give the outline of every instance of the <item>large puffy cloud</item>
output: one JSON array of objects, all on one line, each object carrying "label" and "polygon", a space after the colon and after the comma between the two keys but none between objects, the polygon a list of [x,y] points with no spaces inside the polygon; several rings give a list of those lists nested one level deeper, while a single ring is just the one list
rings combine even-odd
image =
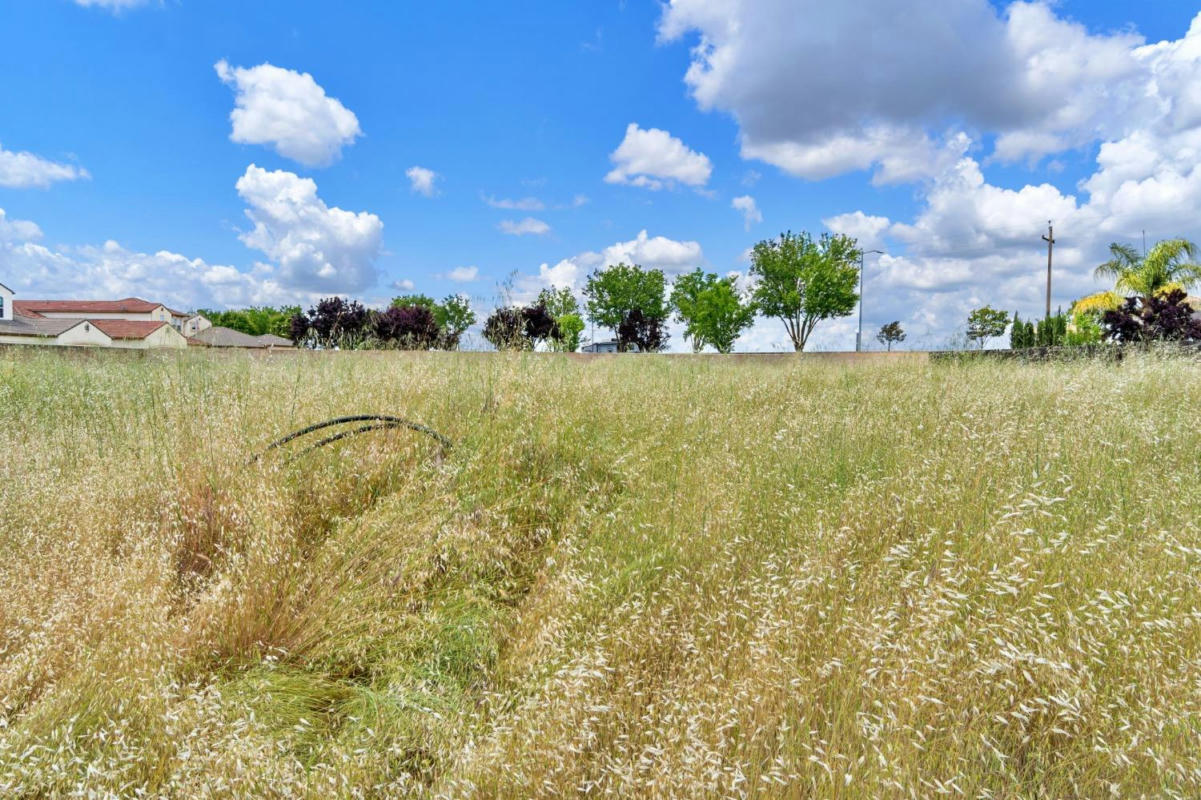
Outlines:
[{"label": "large puffy cloud", "polygon": [[[1049,220],[1054,220],[1057,242],[1054,253],[1053,306],[1065,306],[1079,296],[1103,287],[1092,275],[1094,267],[1106,259],[1111,240],[1140,245],[1144,231],[1149,242],[1178,235],[1201,240],[1201,156],[1201,14],[1182,39],[1134,49],[1133,58],[1154,80],[1138,100],[1140,112],[1121,122],[1129,130],[1101,143],[1092,175],[1078,184],[1079,195],[1069,194],[1047,183],[1008,188],[990,183],[976,159],[962,155],[925,187],[923,207],[912,221],[896,222],[860,211],[828,218],[826,226],[878,245],[886,239],[903,254],[883,257],[867,269],[867,313],[876,319],[907,319],[933,343],[961,324],[968,308],[985,302],[1037,316],[1045,306],[1045,246],[1041,239]],[[1021,14],[1044,15],[1047,9],[1021,5]]]},{"label": "large puffy cloud", "polygon": [[[998,14],[983,0],[951,0],[928,7],[885,0],[810,8],[801,16],[784,0],[673,0],[661,19],[660,34],[667,41],[693,31],[701,33],[686,80],[700,107],[730,111],[739,121],[743,156],[763,159],[801,177],[819,178],[874,166],[876,183],[921,180],[919,211],[910,219],[894,220],[866,208],[827,217],[828,229],[856,236],[866,249],[888,249],[892,255],[866,257],[865,342],[882,323],[899,318],[910,332],[906,347],[944,346],[972,308],[985,303],[1038,316],[1044,307],[1047,219],[1056,223],[1052,306],[1061,306],[1102,286],[1091,274],[1113,240],[1138,243],[1172,236],[1201,237],[1201,77],[1201,14],[1179,40],[1146,45],[1132,32],[1100,36],[1056,16],[1051,3],[1017,2]],[[1072,189],[1038,181],[1008,186],[987,178],[990,163],[1037,159],[1063,150],[1099,143],[1095,171]],[[854,319],[822,323],[814,339],[815,348],[853,346]],[[778,345],[771,321],[760,321],[744,342],[769,349]],[[972,138],[993,149],[974,154]]]},{"label": "large puffy cloud", "polygon": [[250,68],[232,67],[223,59],[214,66],[221,80],[236,90],[236,106],[230,116],[233,126],[230,139],[239,143],[271,145],[281,155],[311,167],[328,165],[339,158],[342,148],[350,144],[362,133],[356,115],[335,98],[329,97],[311,75],[282,68],[266,63]]},{"label": "large puffy cloud", "polygon": [[661,236],[649,237],[647,230],[641,230],[634,239],[615,243],[599,251],[586,251],[561,260],[553,265],[546,263],[540,265],[538,275],[526,275],[518,281],[519,300],[531,296],[543,287],[581,289],[588,274],[596,269],[621,263],[640,265],[647,268],[661,269],[670,276],[681,274],[703,264],[704,258],[701,245],[695,241],[680,241]]},{"label": "large puffy cloud", "polygon": [[1002,16],[987,0],[956,0],[922,4],[885,0],[844,3],[806,4],[802,14],[792,0],[671,0],[659,22],[660,39],[671,42],[693,32],[700,34],[684,79],[701,108],[730,111],[740,123],[743,156],[767,161],[797,176],[816,179],[876,165],[878,182],[897,182],[938,175],[948,165],[940,131],[961,127],[1000,134],[995,154],[1008,160],[1039,156],[1116,133],[1128,118],[1128,110],[1147,107],[1156,79],[1141,39],[1134,34],[1094,35],[1078,24],[1061,20],[1042,2],[1013,2]]},{"label": "large puffy cloud", "polygon": [[832,216],[824,221],[831,230],[856,236],[865,247],[889,249],[893,254],[866,261],[865,335],[889,320],[900,319],[913,334],[905,345],[919,347],[942,346],[963,322],[969,309],[986,303],[1030,316],[1040,316],[1045,306],[1046,247],[1042,239],[1049,218],[1054,221],[1057,243],[1054,252],[1052,306],[1065,308],[1076,298],[1105,286],[1093,277],[1094,266],[1107,259],[1107,245],[1115,240],[1137,245],[1144,228],[1150,241],[1171,236],[1201,237],[1201,220],[1189,211],[1201,205],[1201,170],[1176,147],[1177,137],[1160,141],[1144,134],[1101,147],[1096,173],[1080,185],[1087,199],[1064,193],[1050,184],[1026,185],[1014,190],[989,183],[977,161],[965,156],[938,176],[926,190],[922,208],[912,221],[902,222],[859,211]]},{"label": "large puffy cloud", "polygon": [[673,186],[677,183],[701,189],[707,184],[712,171],[712,165],[708,157],[687,147],[683,142],[666,131],[656,128],[642,129],[635,123],[629,123],[623,140],[609,158],[615,166],[604,178],[605,182],[633,185],[655,190]]},{"label": "large puffy cloud", "polygon": [[[961,327],[969,309],[986,303],[1031,315],[1042,307],[1045,288],[1045,246],[1040,240],[1050,216],[1062,232],[1055,254],[1055,302],[1064,305],[1093,286],[1090,270],[1103,248],[1092,224],[1097,212],[1048,184],[1009,189],[988,183],[976,160],[965,155],[935,178],[926,193],[923,207],[911,222],[899,222],[860,211],[833,216],[823,221],[830,230],[855,236],[866,249],[887,249],[891,254],[865,257],[864,338],[868,344],[881,324],[899,319],[910,334],[905,346],[919,348],[944,346],[957,328]],[[829,342],[838,331],[820,329],[816,343]],[[1090,241],[1081,240],[1086,231]]]},{"label": "large puffy cloud", "polygon": [[262,252],[278,264],[278,281],[295,290],[338,293],[360,291],[375,282],[377,275],[375,262],[381,252],[383,223],[378,216],[367,212],[352,212],[330,207],[318,196],[316,182],[285,171],[268,171],[251,164],[235,186],[248,207],[246,214],[255,227],[239,236],[246,245]]},{"label": "large puffy cloud", "polygon": [[88,171],[73,165],[53,162],[31,153],[23,151],[17,152],[4,150],[0,145],[0,186],[11,188],[45,188],[58,181],[71,181],[90,178]]},{"label": "large puffy cloud", "polygon": [[24,298],[114,298],[138,296],[156,300],[181,309],[289,303],[313,299],[310,294],[289,289],[279,283],[269,265],[259,264],[249,273],[230,266],[213,264],[167,251],[144,253],[130,250],[113,241],[98,245],[48,247],[40,243],[42,232],[35,223],[8,219],[0,209],[0,280]]},{"label": "large puffy cloud", "polygon": [[284,171],[269,172],[252,164],[237,183],[237,190],[248,206],[246,213],[255,227],[239,236],[245,244],[266,254],[275,264],[259,262],[247,271],[164,250],[148,253],[129,249],[112,240],[99,245],[49,247],[41,243],[42,231],[35,222],[10,218],[0,208],[0,280],[26,298],[143,296],[183,308],[235,306],[308,302],[323,294],[358,292],[370,286],[377,277],[375,261],[380,254],[383,224],[377,216],[366,212],[355,213],[327,206],[317,194],[316,183]]}]

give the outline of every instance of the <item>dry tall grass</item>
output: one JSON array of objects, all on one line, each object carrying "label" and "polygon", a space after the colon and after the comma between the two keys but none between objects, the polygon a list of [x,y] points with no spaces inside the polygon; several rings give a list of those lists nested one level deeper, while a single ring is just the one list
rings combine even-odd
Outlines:
[{"label": "dry tall grass", "polygon": [[[4,797],[108,796],[729,797],[1199,797],[1201,789],[1201,364],[1148,358],[1119,364],[826,365],[628,357],[589,361],[534,356],[408,355],[109,357],[10,351],[0,353],[0,789]],[[246,456],[286,430],[346,412],[396,412],[430,424],[457,442],[444,459],[433,442],[407,432],[372,433],[291,461],[274,456],[247,467]]]}]

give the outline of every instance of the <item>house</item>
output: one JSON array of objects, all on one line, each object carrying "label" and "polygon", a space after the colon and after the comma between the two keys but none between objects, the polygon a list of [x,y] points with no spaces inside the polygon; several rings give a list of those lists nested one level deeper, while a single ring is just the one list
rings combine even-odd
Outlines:
[{"label": "house", "polygon": [[[582,347],[581,351],[585,353],[616,353],[620,352],[617,340],[609,340],[605,341],[594,341]],[[638,348],[636,344],[631,344],[627,352],[638,352]]]},{"label": "house", "polygon": [[198,333],[212,327],[212,322],[202,315],[198,314],[186,315],[186,317],[178,327],[181,333],[186,337],[190,337],[194,336]]},{"label": "house", "polygon": [[48,300],[21,301],[14,299],[14,291],[0,283],[0,344],[16,344],[62,346],[92,346],[131,349],[168,348],[186,349],[187,341],[178,329],[186,321],[196,316],[172,310],[164,305],[134,298],[112,301]]},{"label": "house", "polygon": [[187,339],[167,321],[161,321],[108,319],[88,320],[96,328],[100,330],[112,340],[110,347],[133,349],[171,348],[184,349],[188,346]]},{"label": "house", "polygon": [[169,323],[178,328],[190,315],[170,309],[162,304],[131,297],[119,300],[18,300],[14,302],[16,313],[36,314],[43,317],[61,319],[67,318],[112,319],[135,321],[160,321]]},{"label": "house", "polygon": [[3,284],[0,284],[0,322],[9,321],[13,320],[13,305],[14,291]]},{"label": "house", "polygon": [[214,326],[210,325],[187,338],[188,346],[205,347],[259,349],[293,348],[294,344],[291,340],[270,334],[255,336],[222,326]]},{"label": "house", "polygon": [[15,315],[8,318],[0,319],[0,344],[76,346],[113,346],[112,339],[97,327],[86,320],[32,318]]}]

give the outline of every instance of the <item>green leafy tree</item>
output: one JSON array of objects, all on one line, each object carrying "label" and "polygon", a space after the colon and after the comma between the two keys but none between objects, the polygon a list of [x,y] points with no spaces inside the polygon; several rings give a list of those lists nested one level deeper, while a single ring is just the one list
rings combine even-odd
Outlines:
[{"label": "green leafy tree", "polygon": [[454,350],[458,348],[462,335],[476,320],[476,314],[472,309],[468,298],[461,294],[450,294],[442,302],[434,306],[432,310],[436,321],[439,327],[438,345],[439,349],[448,350]]},{"label": "green leafy tree", "polygon": [[584,291],[589,318],[598,325],[613,329],[617,334],[619,352],[627,352],[631,344],[637,343],[635,338],[637,330],[648,332],[642,338],[649,344],[661,344],[663,324],[668,316],[668,306],[665,299],[665,278],[662,271],[622,263],[595,271],[589,276]]},{"label": "green leafy tree", "polygon": [[411,306],[421,306],[433,311],[438,304],[432,297],[422,294],[407,294],[398,296],[393,298],[390,304],[393,307],[401,308]]},{"label": "green leafy tree", "polygon": [[969,314],[966,334],[969,340],[978,341],[982,350],[985,346],[988,340],[1003,335],[1009,323],[1009,316],[1007,312],[994,309],[987,305],[973,310]]},{"label": "green leafy tree", "polygon": [[418,307],[427,309],[432,313],[439,329],[436,345],[439,349],[448,350],[457,349],[462,335],[477,319],[466,296],[459,294],[452,294],[443,299],[441,304],[426,294],[407,294],[394,297],[389,305],[394,308],[403,308]]},{"label": "green leafy tree", "polygon": [[698,321],[701,314],[700,306],[702,293],[717,280],[717,276],[711,273],[707,274],[699,268],[694,271],[680,276],[674,282],[669,300],[670,305],[675,311],[676,320],[685,324],[684,338],[691,341],[694,353],[702,350],[705,344],[705,339],[698,329]]},{"label": "green leafy tree", "polygon": [[1013,321],[1010,330],[1010,348],[1015,350],[1020,349],[1024,349],[1026,346],[1024,342],[1025,325],[1021,320],[1019,315],[1016,311],[1013,316]]},{"label": "green leafy tree", "polygon": [[902,328],[898,320],[886,324],[882,326],[876,337],[877,341],[886,345],[889,353],[893,344],[904,341],[907,335]]},{"label": "green leafy tree", "polygon": [[559,338],[549,340],[552,350],[560,352],[576,352],[579,348],[585,327],[585,320],[577,313],[568,313],[557,317],[555,321],[559,331]]},{"label": "green leafy tree", "polygon": [[580,314],[579,302],[569,287],[562,287],[557,289],[553,288],[542,288],[534,303],[544,305],[549,313],[555,318],[567,314]]},{"label": "green leafy tree", "polygon": [[273,307],[269,306],[256,306],[248,308],[220,311],[204,309],[197,311],[216,326],[225,327],[254,336],[269,334],[285,337],[290,337],[290,325],[292,317],[300,313],[302,309],[298,306]]},{"label": "green leafy tree", "polygon": [[534,350],[539,343],[556,341],[560,336],[560,330],[555,320],[541,301],[527,307],[509,306],[496,309],[485,322],[483,333],[485,339],[499,350]]},{"label": "green leafy tree", "polygon": [[755,308],[738,293],[734,277],[719,278],[715,273],[706,273],[699,268],[693,272],[680,276],[673,286],[670,302],[676,313],[676,319],[685,325],[685,338],[691,341],[694,352],[698,352],[707,344],[721,353],[729,353],[742,332],[754,322]]},{"label": "green leafy tree", "polygon": [[580,311],[579,302],[569,287],[564,287],[557,289],[545,288],[539,293],[535,304],[544,306],[555,322],[558,328],[559,336],[547,340],[552,350],[560,352],[574,352],[579,348],[581,337],[585,327]]},{"label": "green leafy tree", "polygon": [[755,245],[752,254],[751,274],[756,280],[753,298],[760,312],[783,322],[797,352],[802,351],[817,324],[822,320],[850,315],[858,300],[856,286],[859,275],[858,260],[861,252],[853,238],[843,235],[824,235],[816,241],[807,233],[795,235],[788,231],[775,240],[764,240]]},{"label": "green leafy tree", "polygon": [[495,309],[485,322],[482,336],[498,350],[518,350],[531,349],[532,345],[525,331],[525,321],[520,308],[510,306]]},{"label": "green leafy tree", "polygon": [[1068,325],[1068,318],[1060,311],[1053,315],[1040,320],[1034,327],[1029,347],[1057,347],[1066,344]]},{"label": "green leafy tree", "polygon": [[1065,343],[1070,346],[1082,346],[1098,344],[1104,340],[1105,330],[1101,323],[1100,316],[1097,312],[1076,311],[1071,314],[1071,318],[1067,329]]}]

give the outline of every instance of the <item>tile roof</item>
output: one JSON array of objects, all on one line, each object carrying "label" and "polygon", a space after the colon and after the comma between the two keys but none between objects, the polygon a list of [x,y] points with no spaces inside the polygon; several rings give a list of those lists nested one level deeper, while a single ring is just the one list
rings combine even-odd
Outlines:
[{"label": "tile roof", "polygon": [[144,339],[168,323],[161,321],[136,321],[113,319],[87,320],[93,325],[111,338],[116,339],[137,340]]},{"label": "tile roof", "polygon": [[132,297],[118,300],[14,300],[14,309],[21,311],[63,313],[77,313],[82,316],[91,313],[147,313],[164,306],[160,303],[156,303]]},{"label": "tile roof", "polygon": [[34,336],[43,337],[56,337],[64,332],[73,328],[86,321],[81,319],[52,319],[17,315],[11,320],[0,321],[0,335]]}]

